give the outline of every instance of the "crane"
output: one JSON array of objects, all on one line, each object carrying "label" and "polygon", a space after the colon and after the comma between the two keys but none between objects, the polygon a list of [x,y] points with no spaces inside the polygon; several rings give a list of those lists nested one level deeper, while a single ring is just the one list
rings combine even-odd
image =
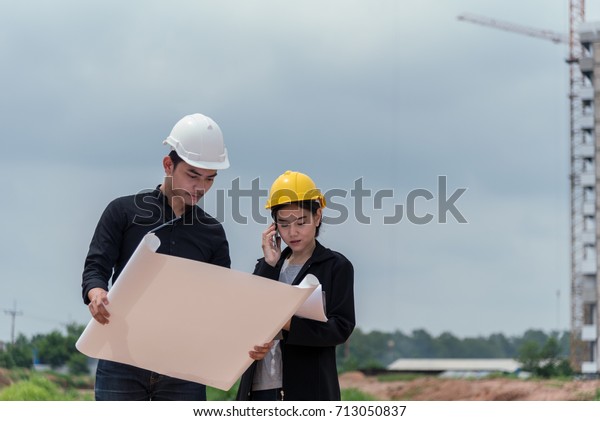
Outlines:
[{"label": "crane", "polygon": [[549,40],[557,44],[561,43],[568,44],[570,39],[567,35],[548,30],[537,29],[526,26],[503,21],[498,20],[478,15],[465,13],[458,16],[457,19],[463,21],[474,23],[484,26],[488,26],[507,31]]},{"label": "crane", "polygon": [[[569,66],[570,144],[570,212],[571,266],[570,286],[571,292],[571,364],[576,371],[580,371],[586,354],[591,349],[600,349],[600,343],[597,338],[595,344],[585,343],[582,339],[582,333],[584,325],[584,310],[583,288],[585,273],[582,267],[582,262],[586,243],[583,238],[583,221],[585,217],[583,204],[584,198],[584,188],[581,182],[581,176],[583,172],[582,158],[578,151],[583,142],[584,135],[580,122],[583,112],[582,99],[580,95],[580,90],[584,85],[584,78],[579,65],[579,61],[584,55],[584,50],[579,40],[577,29],[585,20],[585,0],[569,0],[569,34],[567,35],[552,31],[539,29],[472,14],[464,14],[457,16],[458,20],[468,22],[551,41],[556,44],[568,44],[569,50],[566,62]],[[598,280],[599,269],[596,265],[595,279],[596,287],[600,288]],[[595,221],[600,221],[600,213],[597,209],[594,215]],[[597,182],[594,190],[596,195],[600,194],[600,186]],[[594,245],[597,254],[600,247],[597,238]],[[600,324],[600,320],[595,320],[595,325]]]}]

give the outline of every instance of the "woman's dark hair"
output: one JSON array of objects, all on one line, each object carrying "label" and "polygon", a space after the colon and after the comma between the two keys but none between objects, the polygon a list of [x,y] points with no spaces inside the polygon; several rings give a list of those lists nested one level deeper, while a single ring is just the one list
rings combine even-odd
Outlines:
[{"label": "woman's dark hair", "polygon": [[[305,209],[311,212],[313,216],[316,215],[318,209],[321,207],[319,201],[313,200],[303,200],[305,201],[300,201],[282,204],[271,207],[271,215],[274,221],[277,223],[277,214],[279,210],[288,205],[295,204],[302,209]],[[322,225],[322,219],[321,222],[316,228],[315,237],[318,237],[321,225]]]},{"label": "woman's dark hair", "polygon": [[181,157],[179,156],[175,150],[171,150],[171,151],[168,156],[170,157],[173,163],[173,169],[175,169],[178,164],[183,161]]}]

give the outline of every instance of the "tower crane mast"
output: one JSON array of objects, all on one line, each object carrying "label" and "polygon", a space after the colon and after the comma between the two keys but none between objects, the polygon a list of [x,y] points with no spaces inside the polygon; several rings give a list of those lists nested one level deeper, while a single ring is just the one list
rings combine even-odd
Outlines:
[{"label": "tower crane mast", "polygon": [[[584,187],[581,180],[584,170],[581,149],[585,142],[584,136],[594,131],[589,129],[582,130],[582,122],[583,111],[581,91],[586,84],[580,66],[580,61],[584,56],[584,50],[579,38],[578,28],[585,20],[585,0],[569,0],[569,31],[568,35],[471,14],[458,15],[458,20],[543,39],[559,44],[568,44],[569,52],[566,61],[569,66],[570,144],[570,199],[571,273],[570,278],[571,306],[571,364],[576,371],[580,371],[585,360],[593,353],[596,361],[600,360],[600,336],[591,342],[583,340],[582,334],[585,323],[584,316],[584,284],[592,275],[599,294],[595,305],[600,305],[600,227],[595,237],[596,241],[592,244],[584,238],[583,219],[588,216],[584,210]],[[589,269],[583,269],[584,248],[591,245],[596,249],[597,259],[595,271],[588,273]],[[600,224],[600,185],[597,180],[593,188],[596,196],[596,210],[593,216],[596,224]],[[595,156],[596,166],[600,169],[600,156],[597,151]],[[594,141],[598,145],[598,133],[593,133]],[[594,324],[600,326],[600,318],[596,317]],[[596,372],[600,372],[600,366],[595,365]]]}]

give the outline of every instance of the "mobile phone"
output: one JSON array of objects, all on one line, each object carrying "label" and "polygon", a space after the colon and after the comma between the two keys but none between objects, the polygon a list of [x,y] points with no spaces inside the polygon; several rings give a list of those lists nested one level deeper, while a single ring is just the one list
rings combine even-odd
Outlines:
[{"label": "mobile phone", "polygon": [[273,234],[272,239],[273,247],[276,248],[277,248],[277,239],[280,237],[278,232],[276,229],[274,236]]}]

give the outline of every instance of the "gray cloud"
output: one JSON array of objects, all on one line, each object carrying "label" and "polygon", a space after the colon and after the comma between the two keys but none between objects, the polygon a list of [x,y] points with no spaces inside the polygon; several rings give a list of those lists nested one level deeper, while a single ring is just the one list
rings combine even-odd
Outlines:
[{"label": "gray cloud", "polygon": [[[568,157],[567,72],[564,46],[456,21],[458,13],[470,12],[563,32],[567,16],[563,2],[535,0],[530,2],[428,1],[307,1],[292,4],[275,1],[36,2],[0,2],[0,90],[0,121],[4,153],[0,157],[5,181],[2,231],[10,240],[1,247],[0,308],[10,308],[15,299],[25,315],[17,320],[17,328],[29,335],[49,330],[70,319],[88,322],[87,308],[81,303],[79,286],[83,260],[98,217],[111,198],[157,185],[163,176],[160,161],[166,150],[161,144],[175,122],[186,113],[202,112],[213,117],[224,131],[233,167],[220,173],[216,188],[227,189],[237,176],[246,187],[258,176],[264,189],[286,168],[309,173],[323,189],[350,189],[360,176],[369,189],[393,189],[396,203],[402,203],[411,189],[436,189],[437,175],[448,175],[449,189],[470,188],[458,203],[470,224],[383,225],[380,217],[391,209],[392,201],[374,215],[374,222],[367,226],[352,221],[323,229],[323,243],[346,254],[355,264],[358,325],[367,329],[406,330],[422,327],[436,333],[446,330],[465,335],[503,331],[516,334],[530,327],[556,329],[556,290],[561,289],[560,328],[568,327]],[[260,252],[258,241],[262,225],[239,225],[227,217],[225,224],[231,244],[234,268],[251,271]],[[0,313],[0,340],[9,338],[9,318]],[[215,191],[206,198],[206,208],[215,214]],[[423,201],[419,210],[426,212],[432,205]]]}]

